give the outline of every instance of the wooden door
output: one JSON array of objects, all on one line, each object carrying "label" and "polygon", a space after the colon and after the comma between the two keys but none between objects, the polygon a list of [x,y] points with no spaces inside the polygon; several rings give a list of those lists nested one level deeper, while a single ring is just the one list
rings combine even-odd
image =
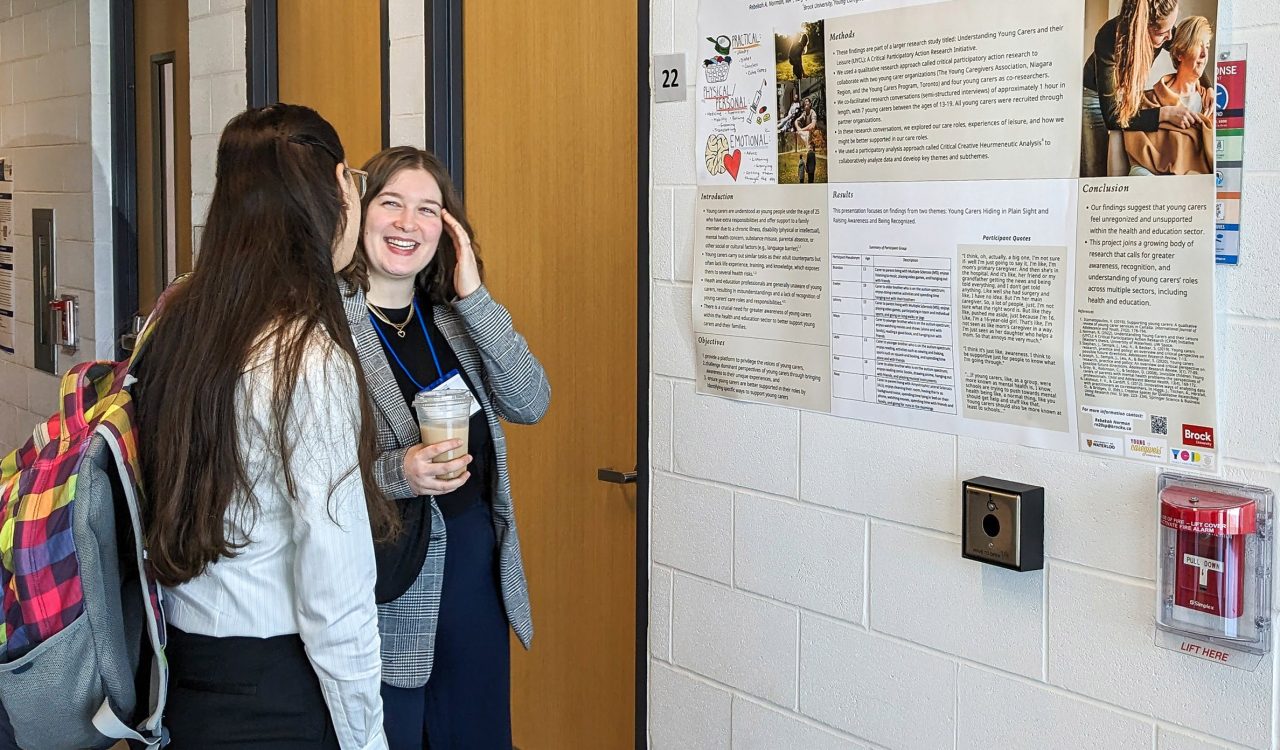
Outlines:
[{"label": "wooden door", "polygon": [[192,262],[189,87],[188,44],[188,4],[186,0],[134,0],[134,54],[136,97],[137,210],[138,272],[139,312],[149,311],[160,291],[173,276],[190,270]]},{"label": "wooden door", "polygon": [[595,478],[598,466],[630,470],[636,464],[637,154],[636,113],[637,7],[621,0],[464,0],[465,196],[493,294],[506,305],[548,372],[553,392],[550,412],[540,425],[509,429],[511,475],[536,628],[532,651],[525,653],[513,638],[513,715],[515,744],[522,750],[605,749],[634,746],[636,514],[635,485],[604,484]]},{"label": "wooden door", "polygon": [[383,105],[382,60],[384,46],[382,24],[384,0],[277,0],[278,91],[281,102],[305,105],[314,108],[335,127],[344,145],[348,164],[357,168],[383,147]]}]

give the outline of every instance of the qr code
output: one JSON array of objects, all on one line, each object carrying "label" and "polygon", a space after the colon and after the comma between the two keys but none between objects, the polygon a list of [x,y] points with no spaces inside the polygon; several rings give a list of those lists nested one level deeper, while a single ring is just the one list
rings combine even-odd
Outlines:
[{"label": "qr code", "polygon": [[1162,416],[1152,415],[1150,419],[1151,429],[1151,433],[1154,435],[1168,435],[1168,420],[1166,416]]}]

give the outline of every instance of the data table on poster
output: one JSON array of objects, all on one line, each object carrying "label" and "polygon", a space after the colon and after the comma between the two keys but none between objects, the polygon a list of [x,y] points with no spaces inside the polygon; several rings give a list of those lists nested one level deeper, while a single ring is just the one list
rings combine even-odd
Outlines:
[{"label": "data table on poster", "polygon": [[857,401],[950,414],[956,414],[956,392],[952,262],[949,258],[890,255],[860,255],[831,253],[832,357],[832,397],[838,400]]}]

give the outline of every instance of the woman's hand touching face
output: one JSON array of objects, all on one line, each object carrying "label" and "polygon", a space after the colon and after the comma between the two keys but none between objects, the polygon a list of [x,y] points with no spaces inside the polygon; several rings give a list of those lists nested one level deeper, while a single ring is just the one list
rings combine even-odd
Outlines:
[{"label": "woman's hand touching face", "polygon": [[469,235],[459,221],[446,210],[442,209],[442,215],[447,230],[452,238],[456,253],[456,262],[453,282],[458,299],[464,299],[481,286],[479,269]]}]

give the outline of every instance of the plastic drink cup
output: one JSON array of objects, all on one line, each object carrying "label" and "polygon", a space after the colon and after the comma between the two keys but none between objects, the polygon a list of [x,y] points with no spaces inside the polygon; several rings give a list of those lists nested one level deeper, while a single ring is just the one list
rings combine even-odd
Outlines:
[{"label": "plastic drink cup", "polygon": [[[431,445],[454,439],[462,440],[460,446],[436,456],[433,462],[444,463],[467,455],[468,445],[471,398],[471,391],[458,389],[440,389],[419,392],[414,398],[413,405],[419,422],[422,444]],[[453,479],[461,475],[465,468],[438,477],[443,480]]]}]

